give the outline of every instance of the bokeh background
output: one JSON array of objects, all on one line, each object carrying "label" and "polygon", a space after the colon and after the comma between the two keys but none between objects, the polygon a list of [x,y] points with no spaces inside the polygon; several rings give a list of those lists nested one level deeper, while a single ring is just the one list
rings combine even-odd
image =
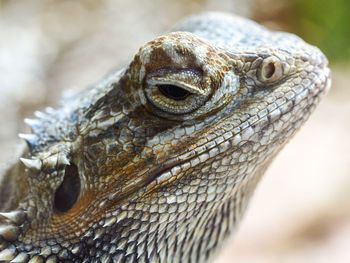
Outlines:
[{"label": "bokeh background", "polygon": [[290,262],[345,263],[350,262],[350,93],[350,0],[340,0],[167,0],[127,1],[117,0],[0,0],[0,164],[5,163],[16,155],[17,133],[29,131],[22,122],[23,117],[32,117],[35,109],[43,109],[48,105],[57,107],[63,92],[77,91],[95,83],[112,70],[126,64],[142,44],[167,30],[182,17],[190,14],[209,10],[230,12],[251,18],[273,29],[294,32],[323,50],[329,58],[333,74],[333,87],[309,121],[281,153],[268,171],[258,188],[243,222],[234,237],[219,254],[215,263],[233,262],[238,263]]}]

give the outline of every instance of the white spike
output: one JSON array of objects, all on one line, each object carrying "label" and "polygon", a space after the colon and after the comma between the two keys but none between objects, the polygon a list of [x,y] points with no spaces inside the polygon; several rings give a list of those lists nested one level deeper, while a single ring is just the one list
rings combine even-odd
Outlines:
[{"label": "white spike", "polygon": [[19,210],[15,211],[7,212],[0,212],[0,216],[4,217],[9,220],[9,221],[18,225],[21,225],[25,220],[25,213],[23,211]]},{"label": "white spike", "polygon": [[31,147],[37,144],[38,143],[38,139],[37,135],[33,134],[26,134],[20,133],[18,134],[19,138],[20,138],[26,141],[29,145]]},{"label": "white spike", "polygon": [[81,250],[81,245],[76,245],[76,247],[75,245],[71,251],[74,255],[78,254]]},{"label": "white spike", "polygon": [[42,163],[40,159],[34,159],[20,158],[20,159],[25,166],[30,169],[42,170],[41,169]]},{"label": "white spike", "polygon": [[107,227],[112,225],[116,222],[116,218],[115,217],[111,217],[107,219],[106,219],[104,224],[103,227]]},{"label": "white spike", "polygon": [[45,113],[40,111],[35,111],[34,114],[35,116],[41,119],[44,119],[48,117],[49,116]]},{"label": "white spike", "polygon": [[45,257],[49,256],[52,252],[51,248],[49,247],[45,247],[41,249],[40,254],[40,255]]},{"label": "white spike", "polygon": [[67,157],[66,154],[60,154],[58,158],[58,162],[59,164],[70,165],[70,162]]},{"label": "white spike", "polygon": [[36,128],[40,126],[41,126],[41,121],[37,119],[35,119],[25,118],[24,121],[25,125],[26,124],[34,130]]},{"label": "white spike", "polygon": [[85,238],[91,237],[93,233],[91,232],[93,231],[87,231],[84,235],[83,237],[87,237]]},{"label": "white spike", "polygon": [[19,234],[19,228],[15,226],[11,225],[1,225],[0,228],[0,237],[8,241],[13,241],[17,239]]},{"label": "white spike", "polygon": [[95,236],[94,236],[93,240],[95,240],[101,237],[105,232],[106,231],[102,228],[100,229],[99,229],[95,232]]},{"label": "white spike", "polygon": [[6,261],[4,262],[12,260],[16,255],[16,250],[14,246],[10,246],[12,247],[9,247],[5,249],[0,252],[0,261]]},{"label": "white spike", "polygon": [[28,261],[28,257],[29,257],[27,253],[21,252],[23,253],[18,254],[10,263],[26,263]]}]

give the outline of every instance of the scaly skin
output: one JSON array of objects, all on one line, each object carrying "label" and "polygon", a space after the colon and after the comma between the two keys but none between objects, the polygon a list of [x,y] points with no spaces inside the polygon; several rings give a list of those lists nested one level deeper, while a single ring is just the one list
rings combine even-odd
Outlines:
[{"label": "scaly skin", "polygon": [[234,230],[244,211],[256,185],[273,158],[308,117],[330,85],[330,74],[325,56],[317,49],[291,34],[270,31],[246,19],[214,13],[191,17],[178,25],[174,31],[145,44],[127,67],[110,76],[100,84],[64,102],[60,110],[48,109],[46,113],[36,112],[38,119],[25,121],[31,126],[33,134],[21,135],[29,145],[20,158],[22,162],[16,162],[3,173],[0,191],[0,259],[5,262],[207,262]]}]

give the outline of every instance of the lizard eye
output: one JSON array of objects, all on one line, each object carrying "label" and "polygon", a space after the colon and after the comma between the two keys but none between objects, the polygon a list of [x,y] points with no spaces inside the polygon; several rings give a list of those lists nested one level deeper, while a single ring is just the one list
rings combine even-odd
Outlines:
[{"label": "lizard eye", "polygon": [[271,83],[275,82],[279,80],[286,75],[283,69],[283,65],[282,62],[276,57],[272,56],[263,60],[257,72],[257,76],[260,81],[263,82],[267,83]]},{"label": "lizard eye", "polygon": [[189,113],[199,108],[208,98],[210,91],[205,89],[201,83],[201,76],[196,72],[189,70],[181,70],[176,72],[162,71],[158,71],[151,74],[146,78],[145,96],[152,105],[164,112],[177,115]]}]

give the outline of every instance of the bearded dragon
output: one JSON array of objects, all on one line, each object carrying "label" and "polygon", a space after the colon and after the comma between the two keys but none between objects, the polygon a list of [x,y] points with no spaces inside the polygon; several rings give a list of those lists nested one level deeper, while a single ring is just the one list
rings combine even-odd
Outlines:
[{"label": "bearded dragon", "polygon": [[236,228],[260,179],[273,159],[308,117],[330,86],[330,72],[326,58],[319,49],[306,43],[294,34],[271,31],[247,19],[220,13],[207,13],[189,17],[177,25],[172,32],[160,36],[142,46],[128,66],[110,75],[100,83],[64,101],[59,109],[48,108],[45,112],[35,112],[37,118],[24,120],[32,129],[32,134],[19,134],[28,145],[16,161],[2,173],[0,188],[0,262],[20,263],[87,262],[208,262]]}]

